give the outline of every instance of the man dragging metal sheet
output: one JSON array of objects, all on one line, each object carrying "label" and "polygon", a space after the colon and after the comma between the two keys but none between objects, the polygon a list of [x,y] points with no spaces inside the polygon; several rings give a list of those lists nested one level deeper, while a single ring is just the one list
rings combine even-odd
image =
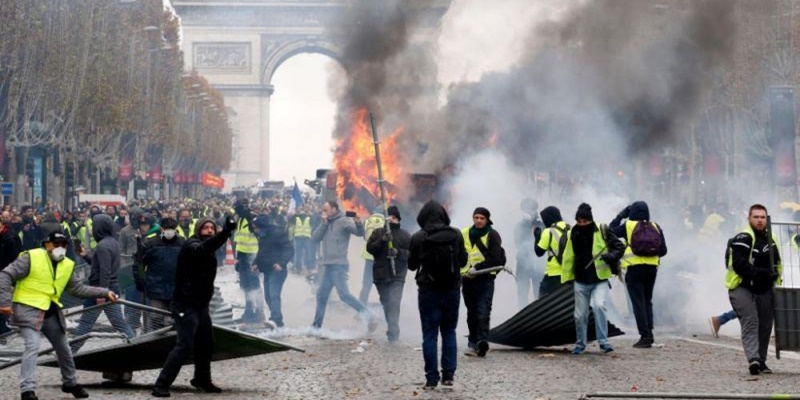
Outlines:
[{"label": "man dragging metal sheet", "polygon": [[68,240],[61,232],[52,232],[44,241],[43,248],[35,249],[22,253],[19,258],[0,272],[0,313],[10,317],[11,325],[19,327],[25,343],[25,348],[21,360],[21,381],[20,386],[22,400],[36,400],[36,367],[42,333],[48,340],[54,349],[62,375],[62,392],[71,394],[77,398],[88,398],[88,393],[77,382],[74,362],[65,331],[66,326],[59,301],[64,290],[75,296],[89,298],[98,298],[105,297],[114,302],[117,298],[115,293],[104,288],[90,286],[82,284],[79,278],[73,275],[74,261],[65,257]]}]

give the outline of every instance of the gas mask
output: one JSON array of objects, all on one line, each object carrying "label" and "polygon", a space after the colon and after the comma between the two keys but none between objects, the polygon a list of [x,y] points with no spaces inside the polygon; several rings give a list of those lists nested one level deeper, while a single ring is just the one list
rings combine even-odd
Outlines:
[{"label": "gas mask", "polygon": [[57,262],[62,260],[65,258],[67,250],[63,247],[55,247],[50,253],[50,257],[52,260]]},{"label": "gas mask", "polygon": [[165,240],[171,240],[176,236],[177,232],[175,229],[165,229],[162,234]]}]

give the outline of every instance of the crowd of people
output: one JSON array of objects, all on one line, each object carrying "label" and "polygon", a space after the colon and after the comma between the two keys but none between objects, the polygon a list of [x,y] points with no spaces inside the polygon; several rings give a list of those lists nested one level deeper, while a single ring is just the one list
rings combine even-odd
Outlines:
[{"label": "crowd of people", "polygon": [[[401,226],[403,218],[397,206],[380,207],[364,219],[341,209],[336,201],[296,204],[279,197],[265,200],[219,197],[202,201],[138,202],[117,206],[82,205],[74,210],[61,210],[54,204],[37,207],[4,207],[0,221],[0,335],[15,326],[26,340],[21,372],[22,399],[36,399],[35,367],[40,331],[53,344],[63,373],[63,391],[81,399],[89,395],[76,381],[72,354],[78,352],[102,311],[115,330],[130,338],[174,324],[178,340],[153,388],[154,397],[170,397],[169,389],[185,359],[194,352],[195,372],[191,384],[211,394],[221,391],[211,380],[210,360],[213,343],[209,310],[217,268],[223,264],[229,239],[235,255],[235,270],[246,302],[239,323],[273,329],[284,327],[281,292],[290,270],[316,280],[316,308],[310,323],[313,330],[322,328],[331,292],[335,288],[341,300],[355,311],[369,332],[375,331],[379,319],[366,304],[372,287],[376,287],[387,325],[386,339],[391,343],[400,340],[400,308],[407,271],[414,271],[422,331],[425,389],[453,385],[457,364],[456,331],[462,297],[465,305],[468,334],[465,356],[486,357],[496,278],[508,262],[500,233],[494,228],[490,209],[476,206],[470,227],[453,228],[445,206],[433,200],[423,205],[415,220],[420,229],[413,235]],[[514,229],[517,293],[520,308],[569,285],[574,295],[575,356],[587,351],[589,313],[593,311],[595,335],[602,353],[615,351],[608,339],[606,309],[612,277],[623,276],[639,335],[635,348],[650,348],[654,343],[653,293],[661,260],[668,252],[663,228],[651,219],[649,205],[641,200],[624,207],[608,225],[595,221],[591,204],[581,203],[571,221],[565,221],[559,208],[550,204],[539,211],[538,202],[527,198],[520,204],[525,217]],[[726,282],[734,313],[742,322],[742,338],[751,374],[769,373],[765,358],[772,324],[772,288],[781,281],[780,246],[766,235],[766,208],[754,204],[748,211],[748,227],[730,241]],[[357,298],[348,288],[350,238],[364,237],[362,287]],[[67,340],[60,295],[65,292],[88,299],[72,340]],[[693,223],[690,214],[684,222],[684,228],[715,235],[726,218],[711,212],[702,225]],[[171,312],[171,322],[163,315],[142,316],[138,309],[115,304],[119,292],[128,300]],[[87,278],[78,275],[81,265],[89,271]]]}]

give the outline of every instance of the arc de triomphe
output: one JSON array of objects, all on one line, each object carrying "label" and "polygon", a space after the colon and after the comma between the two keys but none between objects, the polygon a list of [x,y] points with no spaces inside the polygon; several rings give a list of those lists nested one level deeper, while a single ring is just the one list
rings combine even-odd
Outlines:
[{"label": "arc de triomphe", "polygon": [[[271,84],[272,76],[281,63],[299,53],[319,53],[339,59],[339,46],[325,33],[326,29],[333,26],[348,5],[348,0],[173,0],[172,4],[182,21],[183,32],[182,45],[188,70],[197,70],[217,89],[223,93],[234,133],[233,160],[229,171],[223,174],[226,179],[226,188],[252,184],[269,177],[269,122],[270,98],[275,89]],[[427,27],[435,27],[446,11],[451,0],[405,0],[411,3],[417,3],[429,13]]]}]

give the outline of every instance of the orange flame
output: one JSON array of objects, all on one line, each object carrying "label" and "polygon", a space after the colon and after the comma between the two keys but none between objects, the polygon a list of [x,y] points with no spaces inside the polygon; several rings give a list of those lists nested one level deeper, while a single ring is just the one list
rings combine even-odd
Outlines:
[{"label": "orange flame", "polygon": [[[349,135],[337,141],[334,164],[338,179],[336,190],[337,196],[342,202],[343,209],[355,211],[360,215],[370,215],[369,207],[379,203],[381,195],[377,177],[377,166],[375,150],[369,119],[369,113],[364,107],[354,113]],[[387,182],[384,186],[386,190],[387,201],[391,203],[397,198],[397,188],[403,186],[407,178],[402,165],[401,153],[397,141],[404,128],[400,127],[389,136],[382,139],[380,144],[383,178]],[[365,190],[373,199],[365,199],[359,194]]]}]

